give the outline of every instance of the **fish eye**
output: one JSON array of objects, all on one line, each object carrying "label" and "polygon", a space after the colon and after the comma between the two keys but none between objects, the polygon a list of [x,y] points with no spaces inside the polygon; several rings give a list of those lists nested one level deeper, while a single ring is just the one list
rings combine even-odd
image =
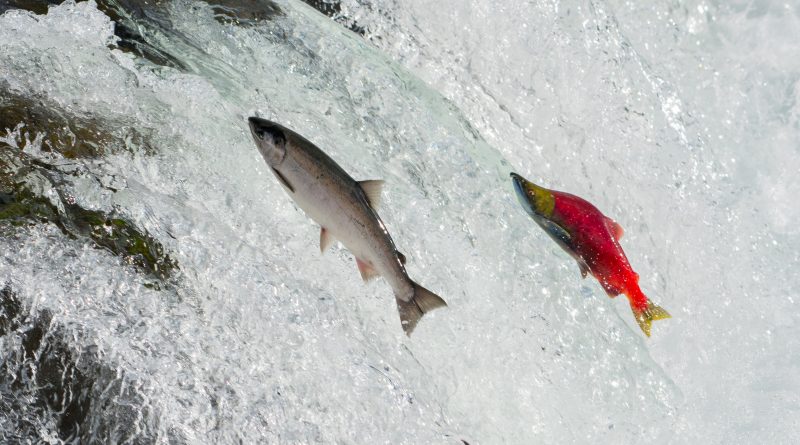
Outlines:
[{"label": "fish eye", "polygon": [[287,140],[283,132],[279,128],[269,127],[261,127],[256,133],[257,137],[261,140],[267,142],[271,142],[276,145],[281,145]]}]

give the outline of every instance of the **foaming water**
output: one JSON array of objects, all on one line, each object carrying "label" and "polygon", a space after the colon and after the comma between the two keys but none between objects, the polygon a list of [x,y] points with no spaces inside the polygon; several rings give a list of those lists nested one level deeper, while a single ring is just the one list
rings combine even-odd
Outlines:
[{"label": "foaming water", "polygon": [[[800,24],[796,12],[769,5],[718,5],[705,2],[646,8],[620,3],[447,3],[431,8],[423,2],[342,3],[342,11],[367,26],[364,40],[301,3],[279,3],[282,12],[250,28],[220,23],[207,4],[180,0],[163,7],[172,30],[157,37],[187,69],[162,68],[115,47],[114,24],[93,2],[53,6],[45,16],[10,10],[0,17],[1,87],[48,99],[73,113],[94,115],[147,133],[150,147],[111,151],[98,160],[66,160],[28,143],[24,155],[54,163],[57,192],[88,209],[117,212],[160,241],[180,268],[165,284],[156,287],[126,260],[44,223],[15,229],[2,239],[0,274],[31,313],[49,312],[50,335],[95,366],[75,366],[96,382],[82,437],[99,441],[333,443],[628,443],[792,441],[797,389],[797,318],[792,311],[798,245],[791,175],[797,168],[798,116],[795,100],[800,68],[792,58],[762,55],[791,51],[783,37]],[[320,256],[317,227],[293,205],[256,151],[245,124],[252,113],[281,122],[314,141],[357,179],[385,179],[381,215],[408,262],[409,275],[446,299],[450,307],[426,315],[411,339],[402,335],[390,287],[380,279],[364,285],[349,254],[340,247]],[[624,301],[608,300],[518,207],[507,173],[513,169],[547,186],[584,195],[626,228],[623,244],[646,293],[675,316],[654,326],[652,339],[643,340]],[[21,423],[36,423],[38,438],[57,440],[56,428],[40,413],[16,413],[2,418],[6,434]],[[763,34],[761,46],[746,46],[740,28]],[[7,356],[17,347],[6,340],[1,347]],[[746,47],[731,65],[732,49]]]},{"label": "foaming water", "polygon": [[[626,228],[623,245],[642,278],[643,290],[672,311],[674,320],[656,324],[654,337],[647,342],[650,354],[685,397],[677,404],[675,430],[662,440],[679,443],[775,441],[788,444],[798,439],[795,424],[798,382],[796,376],[797,324],[796,306],[798,230],[788,222],[798,214],[790,198],[798,183],[786,175],[798,170],[798,92],[800,65],[786,36],[795,34],[800,26],[797,6],[775,2],[722,2],[694,1],[637,5],[631,2],[475,2],[432,9],[423,2],[381,3],[348,0],[345,13],[367,29],[367,38],[454,101],[482,133],[516,168],[545,185],[578,193],[594,202]],[[602,410],[615,411],[622,401]],[[544,240],[537,248],[553,248]],[[594,285],[592,295],[603,296]],[[625,315],[624,303],[616,308]]]}]

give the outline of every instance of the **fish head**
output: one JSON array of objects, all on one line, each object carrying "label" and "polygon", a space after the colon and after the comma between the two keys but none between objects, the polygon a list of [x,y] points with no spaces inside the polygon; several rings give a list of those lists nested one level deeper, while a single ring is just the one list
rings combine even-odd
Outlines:
[{"label": "fish head", "polygon": [[551,191],[545,188],[539,186],[512,172],[510,175],[512,179],[518,200],[527,213],[535,219],[543,218],[547,220],[552,219],[555,206],[555,198]]},{"label": "fish head", "polygon": [[251,134],[260,152],[268,164],[273,167],[279,166],[285,157],[287,148],[287,138],[289,130],[279,124],[257,117],[248,118]]}]

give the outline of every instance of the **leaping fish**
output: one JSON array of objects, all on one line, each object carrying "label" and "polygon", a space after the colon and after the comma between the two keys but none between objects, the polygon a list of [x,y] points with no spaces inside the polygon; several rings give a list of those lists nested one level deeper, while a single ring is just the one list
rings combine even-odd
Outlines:
[{"label": "leaping fish", "polygon": [[405,269],[405,257],[397,249],[390,235],[376,211],[380,202],[382,180],[356,181],[332,159],[316,146],[295,132],[279,124],[257,117],[249,117],[249,124],[252,136],[261,154],[280,183],[297,205],[312,219],[321,226],[320,248],[323,253],[335,240],[339,240],[356,258],[357,265],[364,282],[381,275],[389,283],[394,292],[403,330],[409,336],[423,315],[432,310],[447,305],[443,299],[411,280]]},{"label": "leaping fish", "polygon": [[590,273],[596,278],[607,293],[612,298],[622,293],[628,297],[635,318],[644,335],[650,336],[652,322],[671,317],[667,311],[653,303],[644,295],[639,286],[639,275],[633,271],[619,242],[623,234],[623,228],[613,220],[603,214],[592,204],[581,198],[567,193],[546,189],[528,181],[517,173],[511,173],[518,200],[526,211],[534,220],[561,247],[577,261],[581,273],[584,278]]}]

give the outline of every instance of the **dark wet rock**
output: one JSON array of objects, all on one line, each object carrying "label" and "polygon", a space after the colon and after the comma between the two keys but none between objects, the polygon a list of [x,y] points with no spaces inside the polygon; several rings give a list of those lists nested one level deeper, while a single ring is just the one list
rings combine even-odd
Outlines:
[{"label": "dark wet rock", "polygon": [[79,348],[73,335],[69,336],[48,311],[31,314],[8,284],[0,292],[0,341],[4,346],[0,363],[0,424],[4,425],[2,443],[29,443],[35,438],[44,441],[53,436],[65,441],[80,443],[116,443],[132,439],[137,443],[147,443],[149,438],[137,429],[137,420],[144,404],[143,397],[125,385],[124,376],[103,361],[94,348]]},{"label": "dark wet rock", "polygon": [[335,21],[358,35],[363,36],[366,34],[366,29],[358,24],[355,20],[344,15],[341,6],[341,2],[337,0],[302,0],[302,1]]},{"label": "dark wet rock", "polygon": [[61,221],[67,232],[76,236],[89,236],[97,246],[105,248],[122,257],[131,264],[135,265],[160,279],[167,279],[177,267],[177,263],[166,254],[162,245],[149,235],[140,231],[129,221],[111,214],[106,214],[96,211],[84,209],[74,204],[65,205],[65,217]]},{"label": "dark wet rock", "polygon": [[280,7],[272,1],[268,0],[205,0],[211,6],[215,15],[215,19],[221,23],[246,27],[250,27],[284,14]]},{"label": "dark wet rock", "polygon": [[144,135],[138,131],[117,123],[108,123],[91,116],[83,116],[68,112],[56,105],[48,102],[42,98],[30,97],[15,93],[0,85],[0,134],[11,134],[14,138],[17,146],[23,149],[38,136],[42,138],[41,149],[45,152],[58,153],[67,159],[86,158],[99,158],[109,149],[121,149],[151,151]]},{"label": "dark wet rock", "polygon": [[43,136],[42,145],[42,151],[57,151],[67,158],[75,158],[98,157],[102,155],[102,148],[109,145],[113,139],[111,135],[100,130],[97,121],[91,118],[67,117],[56,108],[44,104],[43,102],[0,90],[0,130],[10,131],[19,128],[22,134],[17,138],[17,142],[21,149],[30,141],[23,136],[28,136],[32,139],[37,134]]},{"label": "dark wet rock", "polygon": [[123,51],[135,54],[157,65],[170,67],[185,72],[192,71],[167,45],[159,42],[167,41],[163,37],[175,34],[167,8],[170,2],[158,0],[97,0],[98,9],[108,16],[115,24],[114,33],[118,38],[117,47]]},{"label": "dark wet rock", "polygon": [[59,4],[63,2],[63,0],[0,0],[0,14],[8,10],[15,9],[27,10],[36,14],[45,14],[49,6]]},{"label": "dark wet rock", "polygon": [[341,13],[341,6],[339,1],[331,0],[303,0],[303,2],[329,17],[335,17]]}]

